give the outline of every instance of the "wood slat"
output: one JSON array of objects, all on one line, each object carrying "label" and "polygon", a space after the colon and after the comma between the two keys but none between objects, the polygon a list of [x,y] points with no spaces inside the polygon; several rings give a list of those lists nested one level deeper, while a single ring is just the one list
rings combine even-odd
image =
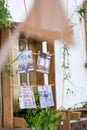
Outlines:
[{"label": "wood slat", "polygon": [[[0,129],[2,126],[2,89],[1,76],[1,71],[0,73]],[[1,29],[0,31],[0,50],[1,48]]]},{"label": "wood slat", "polygon": [[25,119],[18,117],[13,117],[13,124],[14,128],[24,128],[28,126],[28,125],[25,120]]},{"label": "wood slat", "polygon": [[[13,128],[13,102],[12,93],[11,80],[9,75],[8,77],[8,74],[4,71],[6,70],[6,66],[5,66],[2,72],[2,84],[3,98],[3,124],[5,128]],[[2,33],[1,42],[4,43],[4,39],[5,41],[8,36],[10,39],[11,35],[11,31],[8,29],[4,29],[6,30],[2,30]]]},{"label": "wood slat", "polygon": [[[48,83],[51,84],[55,84],[56,80],[55,82],[55,55],[52,55],[51,58],[50,66],[48,78]],[[47,46],[47,50],[49,53],[50,54],[54,54],[54,40],[52,43],[48,43]],[[54,104],[55,104],[54,108],[55,110],[57,105],[56,104],[56,86],[54,86],[56,85],[52,86],[53,95],[54,99]]]},{"label": "wood slat", "polygon": [[81,116],[81,112],[70,112],[70,120],[79,120]]},{"label": "wood slat", "polygon": [[70,117],[70,112],[66,112],[66,119],[63,120],[63,130],[71,130]]}]

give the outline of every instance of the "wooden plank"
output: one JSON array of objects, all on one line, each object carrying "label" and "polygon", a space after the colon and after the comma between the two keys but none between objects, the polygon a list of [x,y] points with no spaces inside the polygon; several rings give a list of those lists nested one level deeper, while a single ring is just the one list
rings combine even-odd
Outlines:
[{"label": "wooden plank", "polygon": [[[12,85],[11,83],[13,94],[13,112],[17,112],[19,109],[18,95],[18,78],[17,67],[18,69],[17,65],[17,61],[16,60],[14,64],[13,62],[12,72],[13,76],[11,79],[12,79]],[[13,49],[12,48],[11,57],[11,61],[13,61],[17,56],[17,49],[16,51],[17,47],[15,45]]]},{"label": "wooden plank", "polygon": [[[37,65],[37,60],[38,56],[37,55],[33,55],[34,64],[35,70],[34,72],[30,73],[30,84],[33,85],[43,85],[44,83],[44,78],[43,74],[36,71]],[[32,50],[33,53],[37,53],[38,55],[38,51],[42,51],[42,45],[39,41],[33,40],[30,41],[29,39],[28,49],[31,50]]]},{"label": "wooden plank", "polygon": [[66,112],[66,119],[63,120],[63,130],[71,130],[70,117],[70,112]]},{"label": "wooden plank", "polygon": [[77,121],[78,122],[73,122],[72,125],[72,130],[87,130],[87,120],[80,120],[79,122]]},{"label": "wooden plank", "polygon": [[66,118],[66,112],[58,111],[60,112],[56,113],[56,117],[59,117],[57,116],[62,115],[62,120],[65,120]]},{"label": "wooden plank", "polygon": [[28,125],[25,120],[24,118],[17,117],[13,117],[13,124],[14,128],[24,128],[28,126]]},{"label": "wooden plank", "polygon": [[81,112],[70,112],[70,120],[79,120],[81,116]]},{"label": "wooden plank", "polygon": [[[5,73],[6,68],[5,66],[2,72],[2,84],[3,98],[3,124],[5,128],[13,128],[13,107],[12,92],[11,82],[10,78],[6,72]],[[3,44],[4,40],[6,40],[7,37],[9,37],[10,39],[11,35],[11,31],[8,29],[4,30],[2,32],[2,37],[1,41]]]},{"label": "wooden plank", "polygon": [[0,118],[0,128],[2,128],[2,112],[0,115],[1,115]]},{"label": "wooden plank", "polygon": [[[27,50],[26,49],[25,37],[24,36],[20,36],[19,42],[18,46],[19,44],[19,51],[23,51],[20,49],[23,48],[23,50]],[[28,74],[20,74],[20,85],[23,85],[24,82],[26,85],[28,84],[27,75]]]},{"label": "wooden plank", "polygon": [[[29,50],[32,50],[33,56],[34,67],[36,71],[37,63],[37,55],[35,55],[36,51],[36,45],[37,47],[36,43],[37,44],[34,40],[29,40],[28,47]],[[29,74],[30,82],[31,85],[37,85],[37,73],[38,72],[34,71],[33,72]]]},{"label": "wooden plank", "polygon": [[[0,129],[2,126],[2,87],[1,84],[2,86],[1,81],[1,71],[0,73]],[[1,48],[1,29],[0,31],[0,50]]]},{"label": "wooden plank", "polygon": [[27,86],[28,83],[27,78],[27,74],[20,74],[20,85],[23,85],[24,82]]},{"label": "wooden plank", "polygon": [[87,111],[87,108],[80,108],[75,110],[73,111]]},{"label": "wooden plank", "polygon": [[[43,73],[37,72],[36,71],[37,77],[37,84],[40,85],[44,85],[44,77]],[[38,42],[37,41],[35,49],[36,51],[37,54],[39,50],[40,51],[42,52],[42,43]],[[36,58],[36,60],[37,60],[37,59]],[[37,64],[36,65],[37,67]]]},{"label": "wooden plank", "polygon": [[[52,54],[51,58],[50,69],[49,69],[48,82],[49,84],[55,84],[55,59],[54,55],[55,57],[54,52],[54,42],[50,43],[48,43],[47,46],[47,52],[48,50],[49,54]],[[54,108],[56,109],[56,105],[57,107],[56,102],[56,90],[55,85],[53,85],[52,88],[54,100],[54,104],[55,104]]]}]

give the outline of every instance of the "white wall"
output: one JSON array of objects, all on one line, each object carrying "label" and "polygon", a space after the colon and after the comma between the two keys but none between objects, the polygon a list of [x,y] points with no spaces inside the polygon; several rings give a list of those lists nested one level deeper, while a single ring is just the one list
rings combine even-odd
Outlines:
[{"label": "white wall", "polygon": [[[67,81],[65,82],[64,87],[64,99],[63,106],[65,107],[69,107],[73,106],[73,105],[81,102],[82,101],[87,101],[87,79],[86,81],[87,75],[87,71],[84,65],[86,61],[86,57],[85,44],[85,35],[84,24],[84,20],[82,20],[81,24],[79,21],[79,17],[77,13],[74,13],[74,14],[71,20],[76,24],[73,28],[74,37],[75,41],[75,45],[71,46],[70,47],[70,51],[71,56],[69,56],[70,62],[71,79],[70,79],[73,84],[73,85]],[[62,105],[62,98],[63,80],[63,69],[61,68],[62,60],[62,47],[63,47],[60,41],[55,41],[56,60],[57,63],[56,70],[57,73],[56,74],[57,85],[56,90],[57,88],[57,101],[58,107],[61,107]],[[77,7],[79,5],[82,3],[82,0],[77,0],[77,4],[74,0],[73,1],[69,1],[68,8],[68,17],[70,18],[73,12]],[[74,94],[70,93],[67,96],[66,92],[67,88],[70,88],[73,92],[74,90]]]},{"label": "white wall", "polygon": [[[24,0],[7,0],[9,1],[5,0],[6,2],[5,3],[7,4],[12,17],[12,21],[19,22],[24,21],[24,20],[26,17],[26,11],[24,3]],[[32,7],[34,0],[25,0],[26,2],[26,6],[28,13]]]},{"label": "white wall", "polygon": [[[76,13],[75,12],[72,18],[72,22],[76,24],[76,26],[74,26],[73,31],[74,31],[75,45],[71,46],[70,49],[70,55],[71,53],[70,60],[70,65],[71,77],[71,81],[76,85],[73,85],[68,82],[65,83],[64,90],[64,103],[63,101],[64,107],[70,107],[76,103],[87,100],[87,93],[86,95],[87,89],[87,80],[86,82],[87,75],[87,71],[84,66],[84,65],[86,61],[85,43],[84,30],[84,22],[83,20],[81,24],[79,21],[78,14]],[[62,101],[62,97],[63,75],[61,64],[62,64],[62,45],[60,41],[55,41],[55,48],[56,58],[55,56],[56,62],[56,82],[57,102],[57,107],[61,107]],[[23,21],[26,15],[25,9],[24,7],[23,0],[8,0],[9,8],[11,12],[12,20],[18,22]],[[69,19],[70,17],[77,6],[81,4],[82,2],[82,0],[72,0],[68,1],[68,8],[67,7],[67,0],[62,0],[64,8],[67,10],[68,9],[68,15]],[[27,9],[29,9],[31,5],[32,5],[34,0],[26,0]],[[66,91],[67,87],[71,87],[69,88],[74,91],[74,94],[72,94],[66,95]]]}]

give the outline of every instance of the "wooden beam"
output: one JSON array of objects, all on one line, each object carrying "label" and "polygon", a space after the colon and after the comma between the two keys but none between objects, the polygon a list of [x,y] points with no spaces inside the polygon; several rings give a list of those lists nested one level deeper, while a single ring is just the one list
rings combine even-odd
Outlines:
[{"label": "wooden beam", "polygon": [[55,77],[55,61],[54,48],[54,41],[50,42],[52,43],[48,42],[47,47],[47,52],[48,50],[49,54],[52,54],[51,58],[50,69],[49,68],[48,82],[50,84],[54,84],[54,86],[52,86],[53,95],[54,99],[54,105],[55,103],[54,109],[58,108],[57,107],[56,102],[56,89],[55,82],[56,84]]},{"label": "wooden beam", "polygon": [[[13,95],[12,93],[13,99],[12,97],[13,101],[13,112],[17,112],[19,109],[18,95],[18,79],[17,66],[17,62],[16,60],[14,67],[13,65],[12,70],[13,78],[11,78],[12,80],[12,85],[11,83],[12,89],[12,91]],[[12,49],[11,58],[12,62],[17,56],[17,50],[15,49],[17,49],[14,45],[14,49]]]},{"label": "wooden beam", "polygon": [[66,119],[63,120],[63,130],[71,130],[70,117],[70,112],[68,110],[66,113]]},{"label": "wooden beam", "polygon": [[[0,73],[0,129],[2,126],[2,90],[1,77],[1,71]],[[1,29],[0,31],[0,50],[1,48]]]},{"label": "wooden beam", "polygon": [[[13,102],[12,93],[11,80],[7,73],[5,72],[6,68],[5,66],[2,72],[2,84],[3,98],[3,126],[6,128],[13,128]],[[4,39],[5,41],[7,37],[10,38],[11,34],[11,30],[7,29],[3,30],[2,31],[2,37],[1,41],[3,45],[4,41]]]}]

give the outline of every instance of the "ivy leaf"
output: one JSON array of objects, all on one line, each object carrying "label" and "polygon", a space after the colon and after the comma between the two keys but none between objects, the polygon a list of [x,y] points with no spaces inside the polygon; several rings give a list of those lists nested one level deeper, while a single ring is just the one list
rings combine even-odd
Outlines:
[{"label": "ivy leaf", "polygon": [[[87,9],[83,7],[80,7],[78,11],[77,11],[80,15],[83,19],[86,12],[87,14]],[[80,22],[82,20],[80,17]]]},{"label": "ivy leaf", "polygon": [[12,72],[10,68],[7,68],[6,71],[9,76],[13,77],[13,76]]}]

